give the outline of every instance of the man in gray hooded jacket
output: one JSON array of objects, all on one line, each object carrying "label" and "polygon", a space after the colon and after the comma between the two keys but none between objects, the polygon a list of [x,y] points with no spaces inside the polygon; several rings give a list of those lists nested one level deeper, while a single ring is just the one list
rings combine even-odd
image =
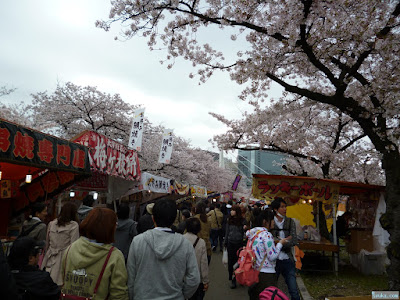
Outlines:
[{"label": "man in gray hooded jacket", "polygon": [[130,247],[127,264],[129,297],[131,299],[149,300],[164,299],[188,299],[194,294],[200,283],[200,277],[193,245],[185,238],[180,234],[175,233],[170,229],[176,217],[177,209],[174,200],[160,199],[155,204],[153,208],[153,219],[155,224],[155,228],[147,231],[135,237],[132,242]]}]

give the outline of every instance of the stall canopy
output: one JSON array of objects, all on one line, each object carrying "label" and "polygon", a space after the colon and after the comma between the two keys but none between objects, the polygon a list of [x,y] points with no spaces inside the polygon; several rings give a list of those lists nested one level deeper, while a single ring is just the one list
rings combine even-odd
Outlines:
[{"label": "stall canopy", "polygon": [[[332,203],[338,203],[339,195],[356,195],[371,200],[379,200],[380,195],[384,190],[383,186],[363,184],[359,183],[325,179],[320,179],[307,177],[276,175],[253,174],[253,182],[252,191],[253,197],[257,199],[270,201],[277,197],[281,197],[285,199],[288,206],[296,205],[292,208],[288,207],[288,216],[299,219],[302,225],[313,225],[312,205],[308,205],[309,202],[319,201],[324,204],[323,208],[327,207],[327,212],[330,208]],[[327,225],[329,228],[333,221],[328,219]],[[305,201],[306,205],[302,205]]]},{"label": "stall canopy", "polygon": [[[87,148],[81,145],[49,135],[0,119],[0,169],[2,176],[1,180],[2,184],[2,198],[12,198],[16,199],[16,208],[22,208],[29,203],[51,197],[75,181],[90,176],[89,162]],[[25,179],[27,174],[33,175],[31,184],[25,184]]]},{"label": "stall canopy", "polygon": [[340,195],[348,195],[368,193],[372,199],[373,198],[378,201],[380,192],[384,190],[383,186],[365,184],[325,179],[321,179],[306,177],[276,175],[253,174],[253,180],[252,193],[255,198],[262,200],[271,200],[278,197],[289,199],[288,205],[292,205],[298,203],[302,199],[316,201],[320,201],[324,203],[337,203]]}]

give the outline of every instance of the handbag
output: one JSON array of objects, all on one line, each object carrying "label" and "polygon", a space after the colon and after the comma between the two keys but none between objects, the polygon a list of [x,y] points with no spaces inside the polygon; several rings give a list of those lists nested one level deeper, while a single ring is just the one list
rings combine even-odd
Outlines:
[{"label": "handbag", "polygon": [[226,246],[225,248],[224,246],[222,258],[222,263],[223,263],[226,268],[228,264],[228,254]]},{"label": "handbag", "polygon": [[[88,298],[89,297],[85,297],[74,295],[72,295],[61,292],[60,296],[60,300],[90,300],[95,298],[97,291],[104,273],[105,269],[107,265],[112,252],[114,250],[114,246],[112,246],[109,251],[97,281],[94,289],[93,296]],[[65,274],[67,258],[69,250],[70,250],[71,246],[70,246],[67,251],[67,252],[64,263],[64,274],[63,278],[65,278]]]}]

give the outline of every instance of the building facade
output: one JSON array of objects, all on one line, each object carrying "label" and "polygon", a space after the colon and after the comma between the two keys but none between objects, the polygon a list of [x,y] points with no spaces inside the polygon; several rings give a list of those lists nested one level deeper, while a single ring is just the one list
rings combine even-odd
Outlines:
[{"label": "building facade", "polygon": [[283,170],[281,165],[284,165],[286,160],[286,155],[267,151],[259,150],[252,150],[248,151],[242,150],[238,150],[238,168],[246,181],[247,186],[252,186],[252,174],[261,174],[280,175],[285,174],[284,168]]}]

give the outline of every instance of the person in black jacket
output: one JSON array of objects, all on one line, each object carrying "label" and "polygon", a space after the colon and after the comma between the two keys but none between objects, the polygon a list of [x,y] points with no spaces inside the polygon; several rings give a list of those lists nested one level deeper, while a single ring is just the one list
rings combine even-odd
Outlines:
[{"label": "person in black jacket", "polygon": [[2,286],[2,290],[1,293],[2,299],[8,300],[12,300],[17,299],[17,290],[16,286],[15,281],[10,271],[10,269],[7,263],[3,248],[1,241],[0,242],[0,285]]},{"label": "person in black jacket", "polygon": [[228,256],[228,266],[229,280],[231,280],[230,288],[236,288],[236,279],[233,277],[234,273],[233,266],[238,260],[238,251],[243,245],[244,238],[244,234],[247,228],[246,221],[242,216],[240,206],[236,205],[233,205],[227,222],[224,242],[224,246],[227,248]]},{"label": "person in black jacket", "polygon": [[137,228],[138,234],[140,234],[150,229],[152,229],[155,227],[154,224],[152,215],[152,211],[154,204],[155,203],[151,203],[146,205],[146,212],[138,221]]},{"label": "person in black jacket", "polygon": [[11,249],[8,259],[12,274],[15,280],[18,292],[18,299],[27,299],[34,300],[38,299],[49,300],[54,300],[59,299],[60,293],[60,289],[52,280],[49,273],[45,271],[39,270],[38,266],[39,254],[44,245],[45,244],[28,236],[24,236],[15,240]]}]

